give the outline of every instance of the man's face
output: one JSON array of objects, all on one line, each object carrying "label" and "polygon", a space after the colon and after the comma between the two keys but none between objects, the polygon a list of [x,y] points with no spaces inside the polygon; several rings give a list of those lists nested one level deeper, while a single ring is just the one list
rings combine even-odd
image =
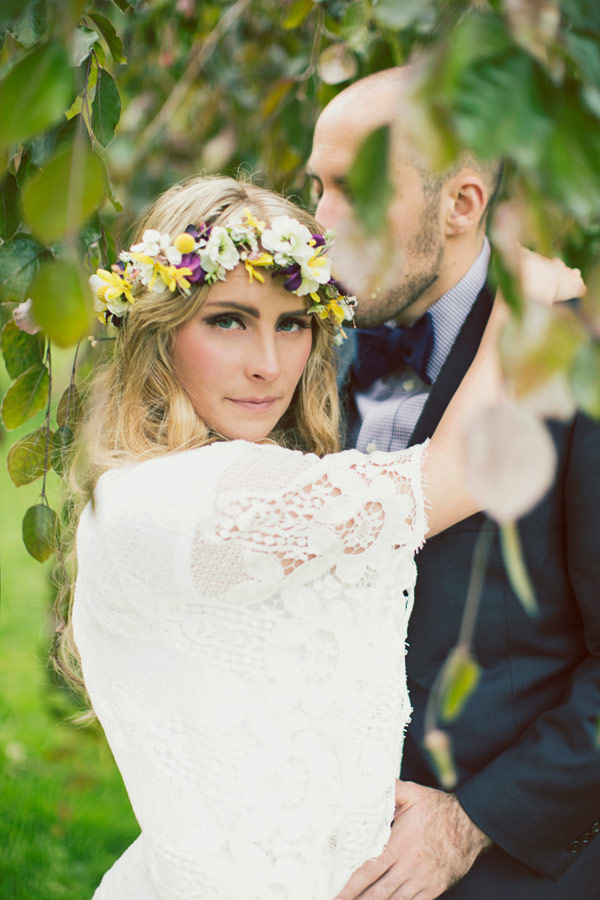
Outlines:
[{"label": "man's face", "polygon": [[[435,283],[439,275],[444,253],[439,196],[425,191],[420,171],[403,156],[396,147],[392,151],[390,176],[394,187],[394,195],[388,210],[388,216],[401,262],[392,290],[374,297],[359,297],[356,321],[361,326],[373,326],[399,316],[408,321],[418,318],[436,296],[423,296],[431,287],[435,292]],[[352,211],[347,184],[347,175],[361,142],[368,133],[391,119],[398,101],[397,95],[374,98],[372,105],[367,94],[350,102],[339,96],[321,115],[316,125],[312,153],[306,170],[312,182],[313,196],[317,202],[316,217],[325,228],[334,227],[351,218]]]}]

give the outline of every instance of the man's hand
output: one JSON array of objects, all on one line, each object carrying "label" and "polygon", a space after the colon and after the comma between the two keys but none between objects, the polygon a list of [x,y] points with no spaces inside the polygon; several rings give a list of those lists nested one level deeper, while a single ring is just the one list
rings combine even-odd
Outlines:
[{"label": "man's hand", "polygon": [[408,782],[396,781],[396,810],[389,841],[381,855],[374,860],[367,861],[352,877],[338,896],[338,900],[405,900],[434,900],[467,873],[482,850],[486,849],[493,843],[467,815],[454,795]]}]

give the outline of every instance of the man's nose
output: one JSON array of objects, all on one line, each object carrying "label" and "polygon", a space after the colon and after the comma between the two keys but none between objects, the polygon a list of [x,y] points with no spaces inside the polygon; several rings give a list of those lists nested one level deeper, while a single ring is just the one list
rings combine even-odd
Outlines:
[{"label": "man's nose", "polygon": [[318,202],[315,212],[315,217],[321,226],[326,229],[335,227],[339,224],[342,218],[342,210],[339,202],[337,202],[334,193],[325,190]]},{"label": "man's nose", "polygon": [[257,339],[253,342],[247,367],[247,372],[251,378],[272,382],[280,375],[281,369],[281,365],[275,335],[257,335]]}]

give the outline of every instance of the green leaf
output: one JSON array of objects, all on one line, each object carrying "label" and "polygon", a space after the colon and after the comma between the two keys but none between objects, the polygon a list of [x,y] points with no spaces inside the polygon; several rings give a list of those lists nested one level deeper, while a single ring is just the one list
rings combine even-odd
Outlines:
[{"label": "green leaf", "polygon": [[3,0],[0,4],[0,26],[4,26],[13,21],[18,17],[22,10],[22,0]]},{"label": "green leaf", "polygon": [[22,532],[24,544],[29,553],[38,561],[43,562],[53,553],[57,546],[58,521],[55,512],[42,503],[28,508],[23,519]]},{"label": "green leaf", "polygon": [[31,288],[31,295],[33,302],[33,313],[35,320],[51,341],[62,347],[68,347],[76,343],[89,332],[92,298],[88,283],[79,266],[65,260],[43,264]]},{"label": "green leaf", "polygon": [[9,29],[15,39],[24,47],[29,48],[38,42],[47,30],[47,0],[33,0],[26,7],[22,15]]},{"label": "green leaf", "polygon": [[20,189],[15,176],[8,171],[0,182],[0,237],[4,240],[8,240],[17,231],[22,219],[22,211]]},{"label": "green leaf", "polygon": [[440,729],[432,729],[425,734],[423,738],[423,743],[429,755],[441,786],[446,790],[451,790],[456,786],[457,780],[457,774],[453,758],[451,742],[448,734]]},{"label": "green leaf", "polygon": [[25,186],[23,193],[23,203],[26,216],[36,234],[44,241],[48,243],[61,239],[77,230],[91,216],[106,194],[106,176],[103,164],[97,155],[90,151],[81,140],[76,139],[71,146],[55,155],[46,168],[34,176]]},{"label": "green leaf", "polygon": [[537,615],[538,609],[532,584],[528,574],[522,553],[517,527],[514,522],[500,524],[500,537],[503,556],[506,571],[510,585],[527,613],[531,616]]},{"label": "green leaf", "polygon": [[49,375],[46,366],[40,363],[36,363],[18,377],[10,387],[4,398],[1,409],[2,419],[7,429],[12,430],[18,427],[46,406],[49,388]]},{"label": "green leaf", "polygon": [[388,172],[389,142],[389,126],[385,125],[371,132],[362,142],[348,174],[348,184],[357,217],[366,232],[377,233],[386,226],[388,205],[393,195],[393,191]]},{"label": "green leaf", "polygon": [[432,3],[425,0],[403,0],[399,2],[395,0],[379,0],[372,10],[375,21],[381,26],[401,30],[408,28],[418,21],[431,14]]},{"label": "green leaf", "polygon": [[18,233],[11,239],[0,246],[0,302],[12,301],[21,302],[27,298],[30,284],[38,270],[40,262],[47,253],[46,249],[30,235]]},{"label": "green leaf", "polygon": [[53,468],[61,477],[67,469],[72,448],[74,435],[70,427],[64,426],[58,429],[53,436],[51,456],[51,463]]},{"label": "green leaf", "polygon": [[69,425],[73,431],[79,422],[81,415],[81,399],[75,384],[70,383],[64,392],[59,402],[56,412],[57,425],[61,428]]},{"label": "green leaf", "polygon": [[121,110],[121,101],[117,87],[111,75],[105,70],[101,69],[98,74],[97,86],[92,106],[92,114],[91,121],[92,129],[99,142],[105,147],[113,140],[115,128],[119,121]]},{"label": "green leaf", "polygon": [[480,666],[472,656],[469,648],[458,644],[450,653],[444,667],[440,692],[440,715],[447,722],[454,720],[460,715],[467,701],[474,691],[480,678]]},{"label": "green leaf", "polygon": [[300,26],[308,15],[315,7],[313,0],[294,0],[290,8],[282,22],[282,27],[287,30],[296,28]]},{"label": "green leaf", "polygon": [[128,0],[113,0],[116,6],[123,12],[127,12],[129,8],[137,4],[134,2],[128,2]]},{"label": "green leaf", "polygon": [[600,343],[591,341],[583,346],[576,357],[570,375],[570,382],[578,406],[592,418],[600,419]]},{"label": "green leaf", "polygon": [[127,59],[123,54],[122,40],[117,34],[113,25],[107,18],[95,12],[91,12],[86,16],[92,23],[99,35],[105,39],[115,63],[126,63]]},{"label": "green leaf", "polygon": [[48,433],[46,427],[40,427],[14,444],[9,451],[7,459],[7,468],[12,481],[17,487],[33,482],[44,473],[47,458],[46,445],[47,438],[52,444],[52,433]]},{"label": "green leaf", "polygon": [[97,39],[97,31],[85,28],[76,28],[73,35],[70,50],[70,61],[72,66],[77,67],[88,57]]},{"label": "green leaf", "polygon": [[568,49],[573,59],[579,67],[583,80],[592,82],[598,87],[600,87],[600,53],[597,39],[592,40],[573,33],[566,32],[564,38]]},{"label": "green leaf", "polygon": [[53,42],[31,52],[12,69],[0,85],[0,144],[5,145],[20,142],[54,123],[71,103],[73,98],[73,78],[64,47],[58,42]]},{"label": "green leaf", "polygon": [[11,378],[15,378],[34,365],[43,363],[44,337],[40,334],[31,335],[20,330],[12,318],[4,325],[0,334],[0,344],[6,369]]},{"label": "green leaf", "polygon": [[600,6],[596,0],[561,0],[561,10],[568,18],[573,26],[584,31],[588,31],[600,36]]}]

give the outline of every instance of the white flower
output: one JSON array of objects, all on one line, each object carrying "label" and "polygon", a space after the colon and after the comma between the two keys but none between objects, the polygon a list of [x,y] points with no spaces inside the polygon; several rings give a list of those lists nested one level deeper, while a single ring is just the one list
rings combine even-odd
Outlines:
[{"label": "white flower", "polygon": [[242,222],[241,217],[237,216],[231,219],[227,224],[226,229],[234,242],[246,242],[250,244],[253,250],[257,249],[256,231],[251,225]]},{"label": "white flower", "polygon": [[274,255],[275,264],[284,266],[294,262],[301,262],[311,257],[315,252],[314,247],[311,243],[312,235],[307,227],[291,217],[285,216],[280,216],[273,219],[270,228],[265,229],[261,237],[262,246]]},{"label": "white flower", "polygon": [[148,229],[142,234],[142,241],[130,247],[132,252],[146,255],[154,259],[162,255],[166,258],[171,265],[178,265],[181,261],[181,253],[171,244],[170,233],[165,233],[161,234],[158,230]]},{"label": "white flower", "polygon": [[35,321],[32,310],[33,302],[31,298],[29,298],[17,306],[13,311],[13,318],[18,328],[25,333],[32,335],[37,333],[41,330]]},{"label": "white flower", "polygon": [[313,252],[312,256],[308,259],[304,260],[300,263],[300,272],[302,279],[300,287],[294,292],[299,296],[301,296],[318,291],[321,285],[328,283],[331,277],[331,261],[326,257],[322,255],[318,255]]},{"label": "white flower", "polygon": [[227,271],[232,270],[239,262],[239,253],[232,239],[225,228],[215,225],[208,240],[198,252],[202,263],[202,267],[207,274],[213,274],[220,279],[224,278]]}]

